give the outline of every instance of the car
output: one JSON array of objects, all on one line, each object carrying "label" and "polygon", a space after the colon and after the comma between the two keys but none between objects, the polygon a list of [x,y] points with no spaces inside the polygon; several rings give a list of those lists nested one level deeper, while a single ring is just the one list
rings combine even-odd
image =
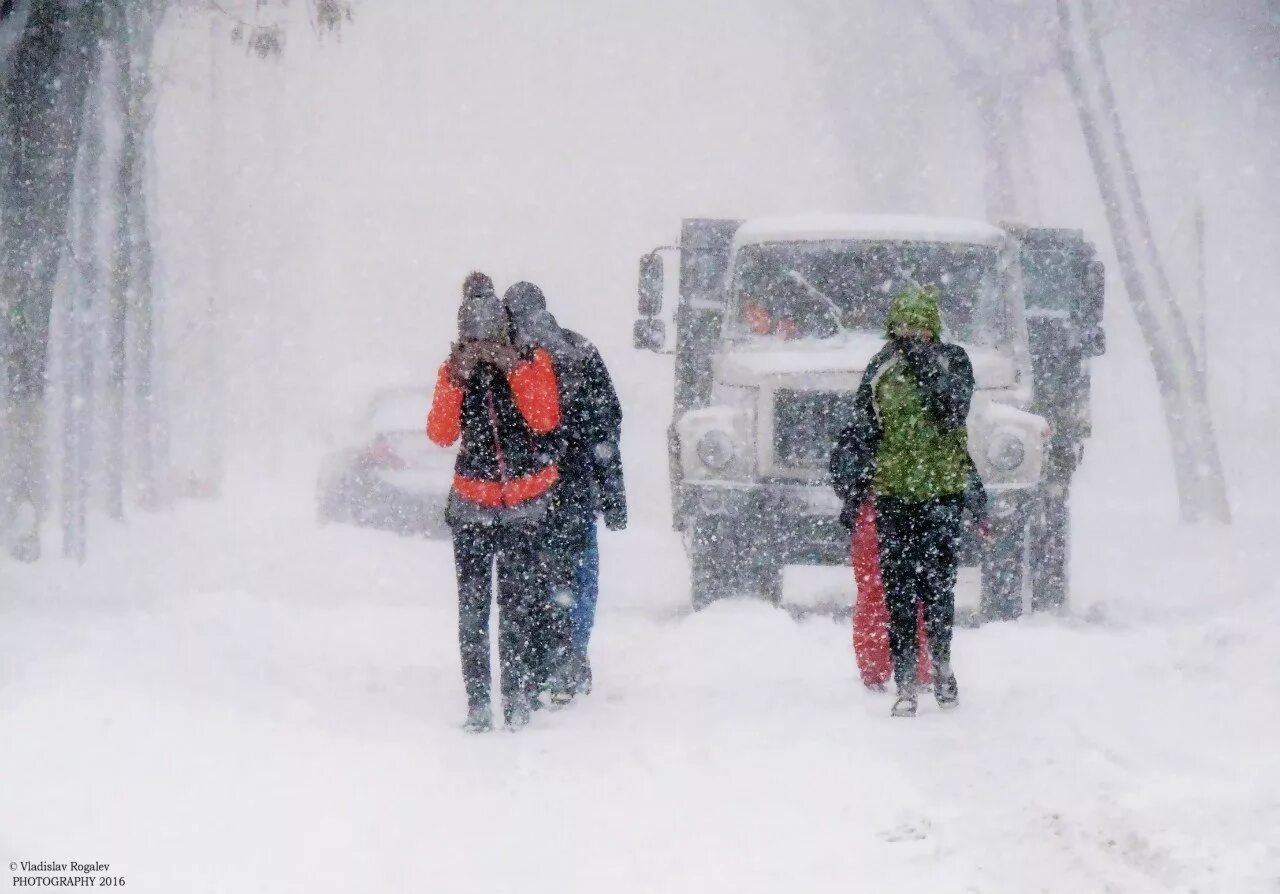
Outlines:
[{"label": "car", "polygon": [[429,441],[424,430],[432,391],[426,386],[389,388],[378,391],[368,400],[357,428],[355,444],[329,454],[322,463],[317,492],[318,519],[322,524],[335,522],[434,538],[449,536],[444,514],[452,480],[456,449],[441,448]]},{"label": "car", "polygon": [[1088,435],[1089,359],[1105,351],[1102,317],[1105,278],[1095,248],[1080,231],[903,215],[814,215],[752,220],[686,219],[678,245],[656,248],[641,258],[634,346],[674,357],[673,415],[667,438],[674,528],[683,534],[689,558],[694,608],[724,596],[747,591],[780,602],[786,564],[829,565],[850,563],[849,533],[839,521],[842,503],[830,486],[828,467],[832,445],[851,420],[863,371],[884,342],[883,321],[894,294],[910,282],[938,289],[948,339],[964,346],[974,368],[975,389],[968,421],[968,447],[990,497],[986,525],[967,524],[961,554],[981,568],[981,616],[990,619],[1014,619],[1023,609],[1024,562],[1030,569],[1031,606],[1050,609],[1066,604],[1069,523],[1068,488]]}]

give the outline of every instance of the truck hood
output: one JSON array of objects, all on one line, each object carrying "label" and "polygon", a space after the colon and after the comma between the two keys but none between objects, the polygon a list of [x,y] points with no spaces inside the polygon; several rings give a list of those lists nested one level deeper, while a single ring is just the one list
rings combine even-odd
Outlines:
[{"label": "truck hood", "polygon": [[[839,381],[852,389],[872,358],[885,344],[883,337],[867,333],[852,333],[835,338],[804,340],[776,345],[736,346],[722,351],[718,363],[718,379],[726,384],[752,386],[762,384],[766,379],[800,385],[807,379],[815,380],[811,387],[827,387]],[[980,389],[1008,388],[1018,384],[1017,367],[1012,358],[992,348],[961,344],[967,352],[973,365],[976,387]]]}]

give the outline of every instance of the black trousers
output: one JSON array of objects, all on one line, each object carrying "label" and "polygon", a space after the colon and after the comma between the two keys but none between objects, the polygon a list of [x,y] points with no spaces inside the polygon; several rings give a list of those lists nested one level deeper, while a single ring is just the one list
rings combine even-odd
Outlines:
[{"label": "black trousers", "polygon": [[462,672],[469,705],[489,703],[491,686],[489,624],[495,569],[498,580],[500,685],[504,703],[529,694],[533,686],[537,660],[535,653],[535,617],[540,606],[546,602],[547,583],[537,563],[538,526],[512,527],[497,525],[465,525],[452,528],[452,533],[457,579],[459,614],[459,638]]},{"label": "black trousers", "polygon": [[900,686],[914,684],[918,651],[917,630],[919,606],[923,605],[930,656],[935,665],[949,662],[955,611],[954,589],[957,575],[957,551],[964,497],[957,495],[917,502],[909,502],[887,497],[876,497],[876,517],[880,565],[889,619],[889,641],[896,683]]},{"label": "black trousers", "polygon": [[533,698],[543,689],[557,687],[566,668],[572,645],[572,614],[577,594],[576,569],[576,541],[560,516],[554,510],[539,528],[527,551],[514,551],[498,557],[500,602],[505,588],[520,589],[526,596],[528,643],[526,655],[528,694]]}]

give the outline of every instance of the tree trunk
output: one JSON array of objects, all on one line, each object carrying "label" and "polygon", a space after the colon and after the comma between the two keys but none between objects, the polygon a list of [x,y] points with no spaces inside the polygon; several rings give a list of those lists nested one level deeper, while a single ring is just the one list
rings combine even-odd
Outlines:
[{"label": "tree trunk", "polygon": [[63,356],[64,380],[64,440],[62,486],[63,554],[80,562],[85,560],[87,553],[87,505],[93,414],[93,372],[94,314],[98,303],[99,275],[98,237],[101,205],[100,175],[103,146],[101,91],[102,82],[100,75],[86,97],[85,122],[76,184],[77,204],[74,250],[69,250],[71,275],[69,279]]},{"label": "tree trunk", "polygon": [[1017,219],[1021,214],[1012,155],[1014,140],[1011,127],[1012,119],[1007,103],[1015,101],[1005,98],[997,78],[987,76],[970,88],[978,110],[978,117],[984,145],[984,190],[986,215],[989,221]]},{"label": "tree trunk", "polygon": [[[1131,222],[1145,220],[1145,207],[1116,113],[1104,122],[1096,112],[1072,38],[1072,21],[1066,0],[1057,0],[1061,25],[1059,47],[1063,71],[1081,122],[1082,131],[1098,183],[1119,266],[1157,378],[1173,454],[1181,517],[1188,522],[1207,516],[1228,522],[1229,514],[1219,458],[1201,378],[1196,374],[1194,350],[1181,315],[1169,292],[1152,295],[1148,288],[1149,280],[1134,246]],[[1148,238],[1147,259],[1157,279],[1162,269],[1154,240]],[[1122,190],[1116,170],[1129,170],[1127,189]],[[1146,230],[1138,223],[1139,233],[1150,234],[1148,219]]]},{"label": "tree trunk", "polygon": [[205,411],[202,422],[205,429],[194,487],[207,496],[220,492],[224,470],[225,388],[222,355],[223,322],[221,308],[225,300],[221,241],[223,232],[221,192],[225,182],[224,122],[222,115],[223,89],[219,55],[222,49],[223,23],[216,15],[210,21],[209,116],[209,134],[207,180],[206,186],[209,203],[207,214],[206,248],[208,261],[208,289],[201,335],[203,364],[206,374]]},{"label": "tree trunk", "polygon": [[157,508],[159,498],[155,457],[157,445],[154,376],[154,267],[146,189],[150,120],[151,81],[150,68],[156,25],[148,10],[140,9],[127,16],[131,55],[129,63],[129,95],[125,123],[125,145],[132,155],[129,165],[131,177],[128,187],[128,223],[130,235],[132,283],[129,292],[132,302],[129,309],[134,325],[133,405],[134,437],[139,503],[145,509]]},{"label": "tree trunk", "polygon": [[106,440],[104,460],[106,510],[114,520],[124,520],[125,432],[128,316],[131,303],[135,259],[133,219],[139,160],[138,140],[131,124],[133,100],[132,43],[128,18],[123,1],[112,4],[110,24],[115,70],[114,110],[122,130],[122,140],[113,183],[114,234],[113,238],[111,286],[106,323],[107,340],[106,425]]},{"label": "tree trunk", "polygon": [[1091,61],[1099,79],[1099,94],[1105,115],[1114,135],[1115,147],[1124,177],[1125,188],[1137,230],[1169,317],[1168,336],[1174,339],[1175,361],[1181,357],[1184,376],[1189,381],[1190,391],[1185,397],[1192,417],[1186,422],[1196,465],[1197,505],[1193,518],[1203,515],[1220,522],[1230,522],[1230,511],[1222,465],[1216,439],[1202,362],[1160,254],[1134,162],[1129,150],[1118,105],[1109,75],[1091,0],[1081,0],[1081,12]]},{"label": "tree trunk", "polygon": [[21,520],[21,530],[12,533],[12,549],[18,559],[33,560],[39,556],[39,523],[44,511],[45,446],[43,408],[51,311],[56,275],[64,241],[94,43],[99,35],[100,5],[92,3],[74,6],[53,0],[33,0],[24,30],[8,57],[9,70],[0,95],[1,182],[5,183],[0,252],[0,298],[4,312],[0,341],[7,393],[6,452],[0,472],[6,478],[0,503],[0,529],[10,530],[12,521]]},{"label": "tree trunk", "polygon": [[992,61],[986,38],[981,35],[991,11],[953,2],[936,6],[927,0],[917,0],[916,7],[951,59],[958,89],[969,96],[975,104],[983,149],[984,208],[987,219],[994,222],[1021,219],[1026,210],[1031,183],[1019,183],[1020,168],[1025,166],[1029,174],[1029,159],[1015,157],[1026,144],[1021,107],[1023,91],[1033,76],[1030,71],[1013,76]]},{"label": "tree trunk", "polygon": [[[4,91],[17,45],[25,29],[30,14],[31,0],[0,0],[0,92]],[[0,183],[0,191],[4,188]]]}]

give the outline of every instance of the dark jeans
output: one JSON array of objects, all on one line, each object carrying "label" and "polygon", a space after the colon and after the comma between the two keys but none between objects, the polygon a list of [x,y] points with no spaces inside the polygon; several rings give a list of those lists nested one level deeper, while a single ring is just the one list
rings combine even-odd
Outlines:
[{"label": "dark jeans", "polygon": [[[528,654],[529,692],[532,697],[542,690],[560,688],[564,683],[572,648],[573,620],[572,614],[577,598],[577,561],[584,547],[582,526],[575,523],[577,519],[554,509],[539,527],[527,558],[502,556],[499,560],[499,586],[522,586],[529,592],[528,613],[529,645]],[[531,571],[527,579],[514,568],[509,568],[513,561],[526,562]]]},{"label": "dark jeans", "polygon": [[495,561],[498,579],[500,685],[504,703],[528,694],[533,683],[533,617],[536,607],[545,602],[546,583],[538,571],[537,554],[538,529],[534,525],[524,530],[500,525],[465,525],[452,530],[457,578],[459,610],[459,637],[462,672],[469,705],[489,703],[491,685],[489,623]]},{"label": "dark jeans", "polygon": [[957,548],[961,530],[963,496],[958,495],[917,502],[909,502],[887,497],[876,497],[876,516],[880,564],[889,619],[889,639],[895,679],[899,686],[914,684],[918,651],[917,632],[919,606],[923,604],[929,651],[935,665],[949,662],[955,611],[954,591],[957,568]]},{"label": "dark jeans", "polygon": [[571,614],[573,648],[580,654],[586,654],[595,619],[599,588],[599,557],[597,532],[594,521],[588,530],[586,546],[574,559],[576,594]]}]

